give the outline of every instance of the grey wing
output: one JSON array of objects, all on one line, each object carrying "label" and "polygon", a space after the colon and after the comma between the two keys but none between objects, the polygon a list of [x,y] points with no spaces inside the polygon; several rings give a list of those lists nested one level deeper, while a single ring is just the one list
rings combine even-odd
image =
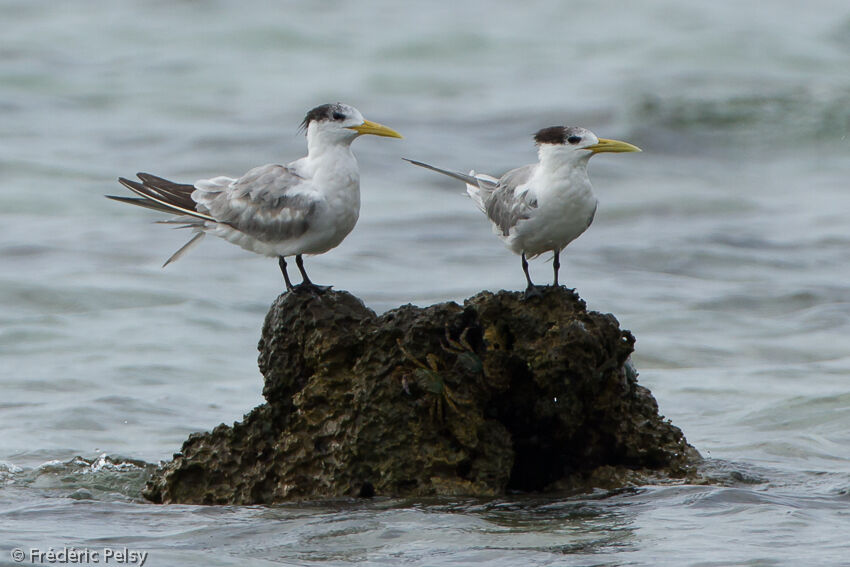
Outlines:
[{"label": "grey wing", "polygon": [[537,165],[532,164],[509,171],[500,178],[498,187],[490,194],[485,204],[487,216],[498,228],[502,235],[508,236],[512,228],[521,220],[529,218],[531,213],[537,206],[537,201],[526,192],[518,190],[530,180]]},{"label": "grey wing", "polygon": [[309,180],[301,177],[289,168],[279,165],[264,165],[251,170],[237,180],[222,178],[198,181],[192,197],[217,221],[228,225],[250,236],[266,242],[278,242],[300,237],[308,230],[316,212],[323,202],[319,194],[311,189]]},{"label": "grey wing", "polygon": [[499,180],[499,186],[508,186],[516,188],[525,184],[529,181],[537,168],[537,164],[529,164],[506,172]]}]

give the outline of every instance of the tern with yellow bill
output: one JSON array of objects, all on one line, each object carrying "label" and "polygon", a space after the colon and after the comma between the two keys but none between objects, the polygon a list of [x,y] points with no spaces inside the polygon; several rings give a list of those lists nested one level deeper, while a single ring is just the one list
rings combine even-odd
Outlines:
[{"label": "tern with yellow bill", "polygon": [[[306,132],[308,155],[284,166],[271,164],[255,167],[238,179],[223,176],[200,180],[192,184],[175,183],[147,173],[137,173],[140,182],[119,177],[119,182],[139,197],[106,196],[112,199],[175,215],[173,219],[165,221],[195,231],[193,238],[166,261],[165,265],[179,258],[209,233],[256,253],[277,258],[288,290],[321,292],[326,288],[313,284],[304,270],[302,254],[321,254],[339,245],[355,226],[360,211],[360,186],[358,165],[350,147],[354,139],[365,134],[401,138],[400,134],[385,126],[366,120],[357,109],[341,103],[321,105],[309,111],[301,125]],[[301,284],[293,286],[288,275],[286,259],[293,255],[303,280]]]},{"label": "tern with yellow bill", "polygon": [[441,169],[418,161],[406,160],[414,164],[460,180],[467,184],[467,193],[492,223],[494,231],[514,253],[521,255],[523,270],[527,281],[526,298],[540,293],[529,276],[527,258],[532,258],[549,251],[553,252],[554,286],[558,285],[561,251],[588,228],[593,221],[598,202],[593,193],[587,170],[588,161],[592,155],[605,152],[639,152],[640,148],[625,142],[599,138],[591,131],[578,127],[555,126],[539,130],[534,137],[538,150],[539,162],[508,171],[500,179],[471,171],[468,175]]}]

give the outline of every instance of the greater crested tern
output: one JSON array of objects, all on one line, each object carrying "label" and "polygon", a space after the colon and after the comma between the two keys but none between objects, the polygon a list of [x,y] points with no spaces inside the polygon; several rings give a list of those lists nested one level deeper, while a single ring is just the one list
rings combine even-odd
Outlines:
[{"label": "greater crested tern", "polygon": [[494,231],[514,253],[521,255],[523,269],[527,282],[526,297],[540,294],[529,275],[527,258],[532,258],[549,251],[553,251],[554,286],[558,286],[561,251],[588,228],[593,221],[598,203],[593,193],[587,170],[589,158],[595,154],[606,152],[639,152],[639,148],[626,142],[599,138],[593,132],[581,127],[554,126],[539,130],[534,137],[538,151],[539,162],[510,170],[499,178],[470,171],[469,175],[442,169],[419,161],[405,160],[414,164],[465,182],[469,196],[492,223]]},{"label": "greater crested tern", "polygon": [[[322,254],[340,244],[355,226],[359,216],[360,203],[359,168],[350,146],[356,137],[367,134],[397,138],[403,137],[388,127],[366,120],[358,110],[348,105],[338,103],[319,105],[308,112],[301,125],[306,132],[308,154],[284,166],[272,164],[255,167],[238,179],[222,176],[200,180],[192,184],[180,184],[146,173],[137,173],[140,182],[119,177],[119,182],[140,197],[106,196],[111,199],[172,214],[178,217],[163,222],[193,229],[195,235],[166,261],[163,267],[180,258],[209,233],[256,253],[278,258],[287,290],[323,291],[328,288],[314,285],[304,270],[302,254]],[[301,284],[293,286],[287,272],[286,256],[294,256],[303,279]]]}]

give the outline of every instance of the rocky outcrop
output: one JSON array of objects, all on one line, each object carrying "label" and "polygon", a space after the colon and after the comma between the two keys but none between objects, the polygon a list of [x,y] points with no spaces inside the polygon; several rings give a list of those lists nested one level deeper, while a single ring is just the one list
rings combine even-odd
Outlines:
[{"label": "rocky outcrop", "polygon": [[267,316],[258,350],[266,401],[232,426],[220,425],[209,433],[191,435],[173,461],[163,464],[149,481],[144,494],[150,501],[167,503],[254,504],[309,498],[352,496],[498,495],[513,491],[583,490],[595,487],[608,488],[694,474],[693,466],[700,458],[676,427],[659,416],[656,402],[648,390],[639,385],[629,361],[635,338],[620,327],[613,315],[587,311],[583,300],[566,288],[544,288],[542,296],[525,300],[519,292],[480,293],[460,304],[445,303],[423,308],[407,305],[378,316],[348,292],[288,293],[278,297]]}]

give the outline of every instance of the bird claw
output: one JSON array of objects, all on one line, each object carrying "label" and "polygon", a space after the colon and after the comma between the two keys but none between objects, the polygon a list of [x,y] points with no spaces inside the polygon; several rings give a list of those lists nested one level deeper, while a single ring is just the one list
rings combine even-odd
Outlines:
[{"label": "bird claw", "polygon": [[525,289],[523,300],[527,300],[534,297],[543,297],[543,294],[539,287],[534,285],[530,285]]},{"label": "bird claw", "polygon": [[310,293],[320,295],[330,290],[331,290],[332,286],[321,286],[314,284],[311,282],[307,283],[305,282],[300,284],[293,287],[291,291],[298,293]]}]

